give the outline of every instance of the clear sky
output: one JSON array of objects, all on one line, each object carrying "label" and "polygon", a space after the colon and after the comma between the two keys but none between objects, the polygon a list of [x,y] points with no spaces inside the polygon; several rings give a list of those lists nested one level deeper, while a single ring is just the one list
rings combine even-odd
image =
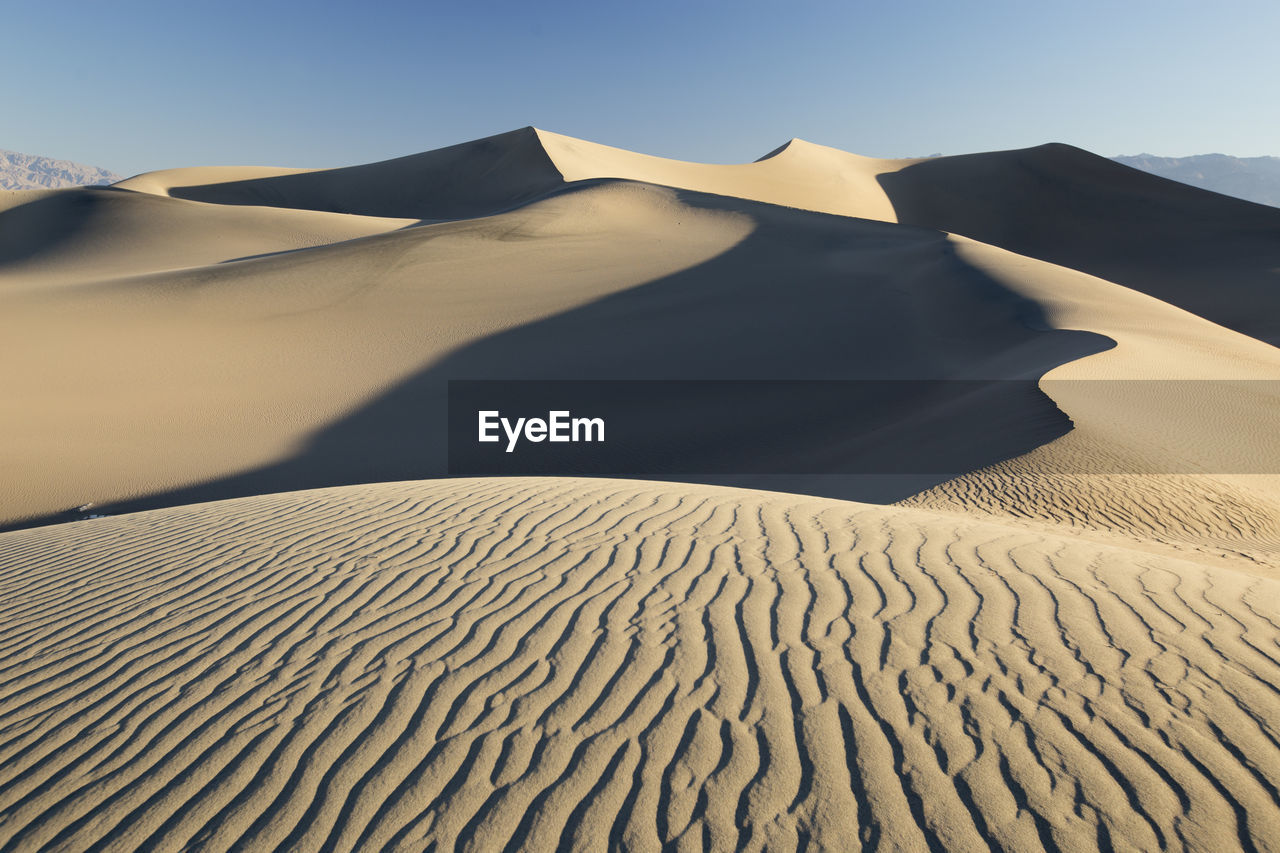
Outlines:
[{"label": "clear sky", "polygon": [[1103,154],[1280,154],[1280,2],[1160,2],[1125,0],[1074,2],[778,2],[504,2],[244,2],[237,0],[48,2],[0,4],[5,32],[0,58],[0,148],[84,162],[127,174],[171,166],[235,164],[313,167],[359,163],[423,151],[528,125],[648,153],[708,162],[751,161],[794,136],[872,156],[951,154],[1063,141]]}]

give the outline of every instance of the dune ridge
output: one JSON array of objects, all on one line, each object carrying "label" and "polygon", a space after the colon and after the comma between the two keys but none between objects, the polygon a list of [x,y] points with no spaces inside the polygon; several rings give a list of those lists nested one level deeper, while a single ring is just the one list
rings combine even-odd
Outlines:
[{"label": "dune ridge", "polygon": [[230,167],[176,169],[143,174],[115,184],[117,188],[212,203],[308,209],[395,218],[409,217],[429,221],[491,215],[559,190],[567,184],[600,179],[630,180],[829,213],[893,221],[893,209],[875,178],[878,173],[914,162],[868,158],[794,138],[753,163],[723,165],[697,163],[651,156],[529,127],[415,155],[360,166],[307,170]]},{"label": "dune ridge", "polygon": [[328,170],[173,170],[134,177],[115,186],[222,204],[258,205],[432,221],[497,213],[583,180],[612,179],[642,182],[829,213],[940,229],[1098,276],[1141,291],[1273,344],[1280,340],[1280,289],[1275,286],[1280,253],[1271,237],[1280,226],[1280,210],[1203,190],[1143,172],[1069,145],[1053,143],[1025,149],[931,158],[877,160],[795,138],[752,163],[725,165],[696,163],[650,156],[528,127],[496,136],[379,163]]},{"label": "dune ridge", "polygon": [[499,479],[384,484],[240,499],[0,535],[0,849],[427,849],[546,849],[556,846],[896,849],[1275,849],[1280,830],[1277,581],[1254,574],[928,512],[713,487],[597,480]]},{"label": "dune ridge", "polygon": [[260,168],[178,169],[146,174],[118,183],[116,187],[215,204],[261,206],[288,209],[306,209],[355,215],[435,221],[490,215],[529,202],[564,185],[563,176],[550,158],[536,129],[528,127],[494,136],[377,163],[323,170],[264,169]]}]

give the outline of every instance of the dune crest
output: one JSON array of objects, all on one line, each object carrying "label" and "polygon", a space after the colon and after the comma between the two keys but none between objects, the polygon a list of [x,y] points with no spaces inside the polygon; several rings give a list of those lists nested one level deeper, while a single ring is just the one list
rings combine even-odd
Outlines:
[{"label": "dune crest", "polygon": [[892,222],[896,221],[892,206],[877,181],[877,175],[912,161],[877,160],[794,139],[753,163],[728,165],[702,164],[650,156],[539,130],[538,135],[547,154],[567,181],[607,178],[633,180],[826,213]]},{"label": "dune crest", "polygon": [[371,164],[323,170],[212,169],[176,170],[146,174],[117,184],[118,188],[151,192],[214,204],[298,208],[376,217],[436,221],[488,215],[515,207],[561,187],[565,181],[546,151],[539,133],[532,126],[478,140]]},{"label": "dune crest", "polygon": [[636,181],[835,214],[894,221],[894,212],[875,176],[916,161],[876,160],[794,138],[753,163],[724,165],[697,163],[647,155],[526,126],[518,130],[428,152],[360,166],[306,170],[245,167],[215,167],[167,170],[137,176],[114,185],[118,188],[210,203],[308,209],[380,217],[437,221],[494,214],[558,190],[568,183],[602,179]]},{"label": "dune crest", "polygon": [[150,173],[121,182],[117,187],[223,204],[258,205],[432,221],[494,214],[579,181],[606,179],[638,181],[840,215],[936,228],[1095,275],[1141,291],[1273,344],[1280,340],[1280,287],[1275,287],[1280,255],[1273,238],[1280,225],[1280,210],[1213,193],[1136,170],[1072,146],[1055,143],[1025,149],[922,159],[875,159],[794,138],[752,163],[728,165],[703,164],[650,156],[529,127],[496,136],[374,164],[328,170],[204,169]]}]

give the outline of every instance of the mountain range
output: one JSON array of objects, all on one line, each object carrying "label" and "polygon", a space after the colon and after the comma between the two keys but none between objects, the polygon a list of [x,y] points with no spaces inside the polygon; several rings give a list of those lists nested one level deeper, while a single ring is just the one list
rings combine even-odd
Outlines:
[{"label": "mountain range", "polygon": [[102,168],[61,160],[4,150],[0,150],[0,190],[52,189],[75,186],[103,185],[122,180],[121,176]]},{"label": "mountain range", "polygon": [[1114,157],[1116,162],[1167,178],[1220,193],[1271,206],[1280,206],[1280,157],[1266,156],[1243,158],[1220,154],[1208,154],[1177,158],[1143,154]]}]

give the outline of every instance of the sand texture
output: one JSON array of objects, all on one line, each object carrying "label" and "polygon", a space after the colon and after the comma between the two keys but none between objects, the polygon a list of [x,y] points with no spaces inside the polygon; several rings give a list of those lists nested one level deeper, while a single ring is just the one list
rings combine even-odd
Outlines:
[{"label": "sand texture", "polygon": [[0,836],[7,849],[364,849],[626,847],[829,849],[1271,849],[1280,836],[1276,580],[945,515],[730,489],[592,480],[517,479],[442,481],[333,489],[209,504],[6,535],[0,569],[5,664],[0,685]]}]

